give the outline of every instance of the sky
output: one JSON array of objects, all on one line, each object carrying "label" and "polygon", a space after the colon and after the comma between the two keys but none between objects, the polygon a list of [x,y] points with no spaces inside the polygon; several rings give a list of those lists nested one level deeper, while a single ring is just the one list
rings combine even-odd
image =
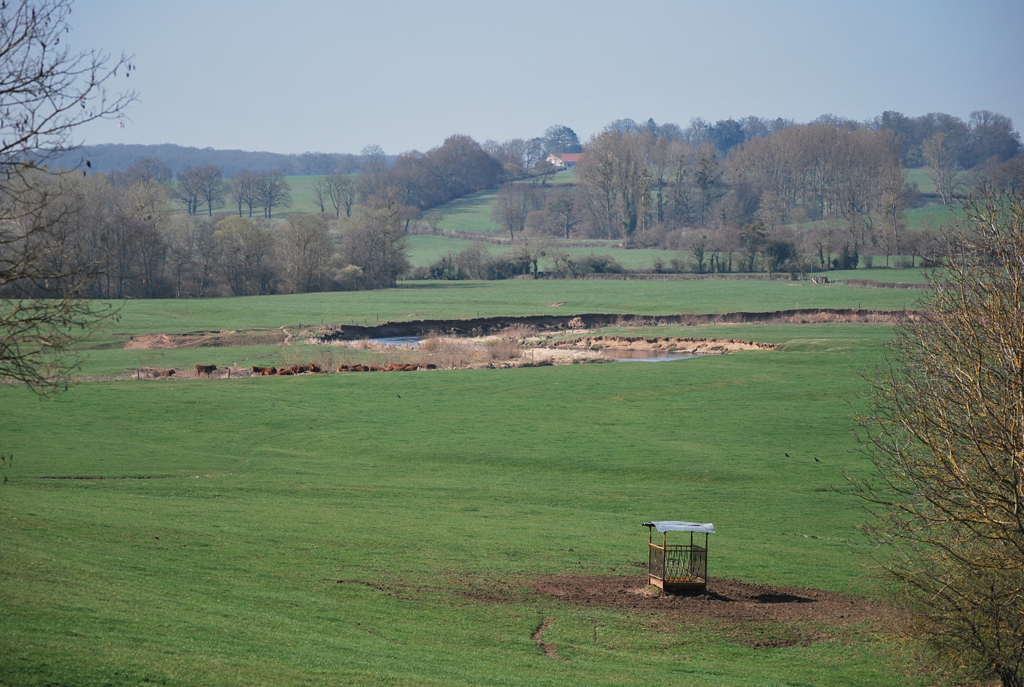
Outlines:
[{"label": "sky", "polygon": [[77,0],[70,18],[72,47],[130,54],[136,70],[113,87],[138,91],[122,128],[108,120],[80,128],[84,143],[172,143],[189,146],[294,153],[308,151],[355,153],[374,143],[390,154],[434,148],[452,134],[467,134],[478,140],[540,137],[550,125],[569,125],[584,141],[617,118],[677,123],[685,128],[695,116],[714,121],[751,115],[809,121],[826,112],[861,121],[893,109],[912,116],[941,111],[967,119],[973,110],[987,109],[1009,116],[1024,131],[1024,2],[919,0],[709,2],[521,0],[515,2],[255,0]]}]

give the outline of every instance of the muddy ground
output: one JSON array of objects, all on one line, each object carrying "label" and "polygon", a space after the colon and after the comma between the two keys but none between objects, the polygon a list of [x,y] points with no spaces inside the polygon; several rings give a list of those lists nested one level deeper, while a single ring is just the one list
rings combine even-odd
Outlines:
[{"label": "muddy ground", "polygon": [[[601,606],[643,613],[655,626],[667,624],[703,625],[723,634],[732,641],[754,648],[777,648],[840,639],[844,629],[856,624],[882,634],[892,627],[896,616],[892,609],[880,602],[822,590],[752,583],[723,579],[710,579],[706,593],[668,594],[647,585],[647,576],[634,575],[549,575],[497,583],[476,580],[464,595],[481,603],[503,603],[519,596],[522,588],[564,603],[582,606]],[[533,638],[554,658],[555,647],[542,644],[539,636]],[[541,636],[545,626],[537,629]]]},{"label": "muddy ground", "polygon": [[213,347],[268,345],[281,345],[286,343],[288,335],[283,328],[266,330],[230,330],[193,332],[181,334],[148,334],[131,337],[123,348],[128,350],[171,349]]},{"label": "muddy ground", "polygon": [[716,620],[732,623],[778,621],[824,622],[833,625],[848,625],[885,616],[884,607],[873,601],[822,590],[775,586],[722,579],[710,579],[706,592],[695,594],[667,594],[648,586],[646,576],[586,576],[565,575],[538,577],[525,581],[526,586],[536,592],[574,605],[601,606],[668,613],[678,620],[686,622]]}]

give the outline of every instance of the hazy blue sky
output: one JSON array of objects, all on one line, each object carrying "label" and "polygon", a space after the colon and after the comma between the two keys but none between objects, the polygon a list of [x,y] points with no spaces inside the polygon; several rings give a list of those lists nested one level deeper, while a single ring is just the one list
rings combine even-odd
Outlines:
[{"label": "hazy blue sky", "polygon": [[570,125],[584,140],[612,120],[627,117],[686,125],[693,116],[710,120],[751,115],[809,120],[826,112],[861,120],[891,109],[913,116],[940,110],[966,119],[972,110],[989,109],[1012,117],[1018,131],[1024,128],[1024,2],[1014,1],[726,2],[561,2],[557,0],[502,2],[174,1],[78,0],[71,17],[73,45],[133,54],[137,72],[117,82],[140,91],[123,130],[106,121],[82,130],[87,143],[162,143],[295,153],[311,150],[358,153],[366,144],[379,144],[389,153],[433,148],[454,132],[481,140],[539,136],[550,124]]}]

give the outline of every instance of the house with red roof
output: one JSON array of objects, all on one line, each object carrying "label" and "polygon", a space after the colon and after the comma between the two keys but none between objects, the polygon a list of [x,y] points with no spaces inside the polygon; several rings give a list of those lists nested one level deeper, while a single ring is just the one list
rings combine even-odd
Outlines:
[{"label": "house with red roof", "polygon": [[546,160],[558,169],[566,169],[574,167],[584,155],[581,153],[550,153]]}]

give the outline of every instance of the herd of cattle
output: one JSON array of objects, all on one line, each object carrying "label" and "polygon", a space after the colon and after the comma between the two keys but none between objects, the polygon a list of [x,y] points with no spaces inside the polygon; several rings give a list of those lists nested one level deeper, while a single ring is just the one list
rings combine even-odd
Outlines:
[{"label": "herd of cattle", "polygon": [[[302,374],[317,374],[331,371],[313,363],[309,363],[285,368],[255,366],[251,367],[253,375],[264,376],[288,376]],[[432,370],[438,369],[436,364],[419,365],[415,364],[393,363],[381,366],[373,365],[341,365],[337,368],[336,372],[363,372]],[[195,371],[198,376],[208,377],[219,369],[216,365],[195,365]],[[170,378],[176,373],[174,369],[156,370],[154,376],[158,378]]]}]

